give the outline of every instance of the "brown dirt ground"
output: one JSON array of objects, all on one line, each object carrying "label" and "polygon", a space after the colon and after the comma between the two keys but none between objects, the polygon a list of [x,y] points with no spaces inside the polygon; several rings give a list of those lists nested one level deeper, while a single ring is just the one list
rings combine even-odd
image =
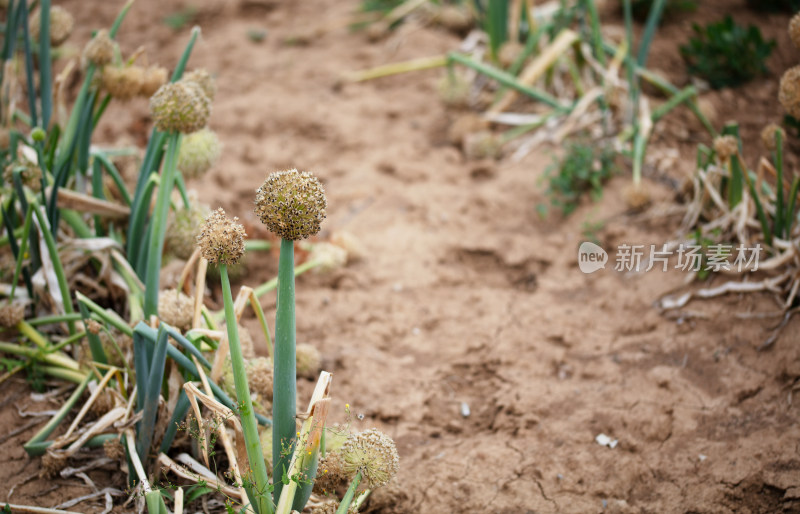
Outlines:
[{"label": "brown dirt ground", "polygon": [[[665,170],[647,169],[647,179],[657,204],[644,215],[627,213],[622,195],[628,179],[613,179],[600,203],[584,205],[569,219],[539,218],[534,207],[545,200],[539,180],[551,157],[545,150],[521,160],[467,162],[456,148],[443,143],[450,114],[436,96],[437,70],[336,87],[340,73],[455,49],[460,39],[435,28],[406,25],[378,44],[340,27],[321,34],[304,46],[283,44],[284,39],[345,17],[358,2],[245,0],[230,2],[197,2],[203,34],[190,62],[219,74],[219,88],[211,124],[225,142],[224,159],[204,182],[194,184],[203,200],[245,220],[251,237],[265,237],[250,208],[254,190],[269,171],[290,167],[314,170],[325,182],[330,208],[323,238],[338,230],[352,233],[364,246],[364,258],[331,275],[309,275],[298,279],[298,339],[318,345],[334,378],[335,419],[345,421],[344,402],[351,403],[356,428],[378,427],[395,438],[402,459],[398,482],[407,493],[379,512],[800,512],[800,409],[790,394],[800,375],[800,344],[794,319],[771,351],[756,352],[776,319],[742,319],[736,314],[776,309],[770,295],[743,295],[691,303],[683,311],[662,316],[652,305],[663,294],[681,286],[685,276],[679,272],[624,274],[609,269],[589,276],[577,270],[576,251],[585,222],[604,222],[596,235],[607,249],[622,243],[659,244],[673,236],[680,218],[661,215],[674,198],[676,183],[692,171],[693,146],[706,138],[679,112],[667,118],[653,148],[680,148],[682,158]],[[735,118],[742,122],[747,151],[758,152],[753,136],[780,113],[776,98],[778,72],[800,59],[784,35],[787,16],[758,17],[745,10],[742,1],[708,1],[698,13],[667,23],[655,40],[652,65],[685,82],[675,42],[685,41],[691,20],[715,18],[730,11],[739,19],[757,22],[780,43],[769,65],[775,74],[741,89],[708,94],[720,122]],[[39,471],[39,459],[28,460],[20,446],[46,419],[16,435],[0,437],[0,483],[16,487],[9,501],[51,507],[88,491],[79,481],[29,479]],[[174,32],[159,21],[189,2],[138,0],[119,35],[126,52],[142,46],[163,65],[175,63],[189,31]],[[146,101],[110,110],[97,135],[106,142],[142,142],[148,126]],[[6,432],[30,422],[17,411],[54,409],[54,403],[33,403],[25,385],[12,381],[1,386],[0,419]],[[109,25],[121,2],[59,1],[75,14],[80,26],[72,41],[79,48],[92,28]],[[276,254],[251,258],[245,283],[254,285],[276,274]],[[264,43],[250,42],[245,33],[255,27],[269,30]],[[594,442],[599,432],[620,440],[613,450]],[[100,512],[102,507],[85,502],[72,510]],[[610,23],[620,25],[615,14],[604,11]],[[460,414],[462,402],[471,408],[468,418]],[[274,310],[274,298],[266,298],[264,308]]]}]

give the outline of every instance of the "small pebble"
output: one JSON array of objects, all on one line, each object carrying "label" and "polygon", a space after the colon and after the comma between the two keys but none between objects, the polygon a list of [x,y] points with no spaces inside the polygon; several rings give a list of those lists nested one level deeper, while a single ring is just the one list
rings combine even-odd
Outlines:
[{"label": "small pebble", "polygon": [[469,417],[471,413],[469,405],[465,402],[461,402],[460,408],[460,412],[463,418],[464,417]]}]

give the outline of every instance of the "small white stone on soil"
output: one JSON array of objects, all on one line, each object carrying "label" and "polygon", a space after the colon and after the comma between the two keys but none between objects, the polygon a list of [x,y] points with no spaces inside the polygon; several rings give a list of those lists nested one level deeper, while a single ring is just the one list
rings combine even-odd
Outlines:
[{"label": "small white stone on soil", "polygon": [[616,447],[619,440],[613,439],[605,434],[601,433],[596,436],[595,441],[599,444],[603,446],[607,446],[607,447],[612,449]]}]

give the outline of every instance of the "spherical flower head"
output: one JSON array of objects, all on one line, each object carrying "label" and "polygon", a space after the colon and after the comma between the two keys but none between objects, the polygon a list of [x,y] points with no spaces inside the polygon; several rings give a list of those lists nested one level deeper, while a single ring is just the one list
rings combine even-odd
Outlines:
[{"label": "spherical flower head", "polygon": [[162,290],[159,295],[158,310],[159,318],[164,322],[184,332],[189,330],[192,326],[194,311],[194,302],[189,296],[178,290],[174,289]]},{"label": "spherical flower head", "polygon": [[11,328],[15,326],[24,319],[24,312],[25,306],[21,303],[4,303],[0,308],[0,326],[7,328]]},{"label": "spherical flower head", "polygon": [[371,488],[383,486],[389,483],[397,473],[399,466],[399,458],[394,441],[390,437],[376,429],[370,429],[348,439],[340,451],[342,458],[344,470],[349,474],[360,472]]},{"label": "spherical flower head", "polygon": [[[60,6],[52,6],[50,9],[50,38],[52,47],[57,47],[66,41],[71,34],[74,26],[74,18],[67,10]],[[41,10],[37,8],[32,14],[29,21],[29,30],[31,37],[36,42],[40,36]]]},{"label": "spherical flower head", "polygon": [[796,118],[800,118],[800,65],[787,69],[780,81],[779,94],[779,100],[781,104],[787,112],[787,113]]},{"label": "spherical flower head", "polygon": [[321,355],[318,349],[310,344],[302,343],[296,345],[296,368],[297,376],[308,378],[315,378],[321,368]]},{"label": "spherical flower head", "polygon": [[721,162],[727,162],[731,157],[737,153],[738,149],[738,143],[736,137],[729,135],[715,137],[713,144],[713,148],[718,157]]},{"label": "spherical flower head", "polygon": [[171,213],[166,234],[165,245],[169,251],[176,257],[183,259],[189,259],[196,247],[198,235],[206,218],[210,212],[210,208],[204,204],[197,202],[192,202],[189,208],[181,208]]},{"label": "spherical flower head", "polygon": [[187,82],[194,82],[201,88],[210,101],[215,98],[217,88],[216,87],[216,83],[214,79],[208,71],[204,69],[197,69],[183,75],[181,80]]},{"label": "spherical flower head", "polygon": [[651,200],[650,192],[644,184],[639,183],[637,184],[631,184],[623,191],[623,195],[629,208],[634,211],[641,211],[650,204]]},{"label": "spherical flower head", "polygon": [[246,373],[251,392],[258,395],[261,401],[271,402],[273,391],[273,365],[270,357],[255,357],[246,362]]},{"label": "spherical flower head", "polygon": [[781,133],[781,139],[784,143],[786,140],[786,131],[777,124],[771,123],[764,127],[761,133],[761,140],[764,147],[769,151],[775,151],[777,147],[776,132]]},{"label": "spherical flower head", "polygon": [[283,239],[293,241],[299,240],[317,234],[326,215],[327,202],[324,190],[318,179],[308,172],[300,172],[294,169],[271,174],[257,191],[255,212],[268,229]]},{"label": "spherical flower head", "polygon": [[104,67],[102,73],[102,87],[106,91],[113,97],[119,100],[128,100],[133,98],[139,94],[141,90],[144,78],[144,68],[135,65],[126,67],[108,66]]},{"label": "spherical flower head", "polygon": [[334,495],[338,489],[346,486],[351,477],[344,469],[344,464],[339,451],[328,451],[323,459],[319,461],[316,477],[314,483],[313,492],[321,496],[329,496]]},{"label": "spherical flower head", "polygon": [[166,83],[168,79],[168,73],[166,68],[155,66],[149,66],[144,70],[141,88],[139,94],[145,97],[150,97],[156,93],[158,89]]},{"label": "spherical flower head", "polygon": [[314,244],[309,255],[309,261],[317,263],[317,267],[313,268],[320,273],[327,273],[342,268],[347,264],[348,258],[348,253],[346,249],[340,246],[330,243],[324,242],[320,242]]},{"label": "spherical flower head", "polygon": [[215,163],[218,159],[221,153],[222,146],[216,133],[207,128],[204,128],[184,137],[181,144],[178,157],[177,166],[186,178],[196,178],[208,171]]},{"label": "spherical flower head", "polygon": [[800,13],[797,13],[791,18],[789,26],[789,31],[790,37],[792,41],[796,48],[800,48]]},{"label": "spherical flower head", "polygon": [[97,66],[104,66],[112,61],[115,53],[116,43],[111,39],[107,30],[104,29],[97,32],[95,36],[87,43],[83,51],[83,59],[88,62]]},{"label": "spherical flower head", "polygon": [[224,209],[220,208],[209,215],[197,239],[198,245],[200,247],[202,256],[212,263],[232,265],[238,262],[244,253],[244,239],[246,235],[244,228],[238,221],[237,216],[232,219],[227,218]]},{"label": "spherical flower head", "polygon": [[440,81],[437,86],[439,96],[445,105],[451,107],[465,107],[469,104],[469,100],[471,84],[459,73],[447,73]]},{"label": "spherical flower head", "polygon": [[196,83],[180,81],[175,83],[168,83],[159,88],[150,100],[151,113],[157,129],[163,132],[179,132],[187,134],[199,130],[205,126],[210,116],[211,109],[210,100]]},{"label": "spherical flower head", "polygon": [[3,179],[8,186],[13,185],[13,175],[15,172],[19,173],[20,179],[23,185],[37,192],[41,189],[41,185],[42,171],[40,167],[26,158],[23,157],[7,165],[3,172]]}]

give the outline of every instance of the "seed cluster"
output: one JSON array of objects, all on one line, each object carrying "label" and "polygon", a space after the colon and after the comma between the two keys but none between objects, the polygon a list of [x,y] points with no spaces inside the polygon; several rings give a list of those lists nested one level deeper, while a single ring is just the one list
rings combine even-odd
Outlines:
[{"label": "seed cluster", "polygon": [[181,259],[187,259],[191,256],[195,249],[197,244],[197,238],[205,219],[210,212],[210,208],[204,204],[195,201],[191,203],[189,208],[184,208],[176,210],[170,217],[166,235],[165,244],[169,251],[175,256]]},{"label": "seed cluster", "polygon": [[14,172],[18,172],[23,185],[37,192],[41,189],[42,170],[39,166],[26,158],[21,158],[7,165],[3,172],[3,180],[9,186],[13,184],[13,176]]},{"label": "seed cluster", "polygon": [[765,126],[761,133],[761,140],[764,147],[769,151],[775,151],[777,147],[776,132],[780,132],[782,141],[786,141],[786,134],[783,128],[773,122]]},{"label": "seed cluster", "polygon": [[302,343],[296,345],[296,367],[297,377],[315,378],[321,367],[321,355],[318,349],[310,344]]},{"label": "seed cluster", "polygon": [[343,463],[343,468],[349,475],[360,471],[371,488],[383,486],[389,483],[396,474],[399,467],[399,458],[394,441],[390,437],[376,429],[370,429],[348,439],[340,450]]},{"label": "seed cluster", "polygon": [[102,76],[101,80],[103,89],[108,92],[111,96],[119,100],[129,100],[140,94],[144,78],[144,68],[137,66],[128,66],[124,67],[110,66],[105,66],[102,71]]},{"label": "seed cluster", "polygon": [[256,357],[247,361],[246,371],[249,384],[253,393],[257,393],[262,401],[271,402],[273,391],[273,365],[271,359],[267,357]]},{"label": "seed cluster", "polygon": [[83,52],[83,59],[88,62],[97,66],[102,66],[108,64],[113,60],[116,43],[111,39],[107,30],[103,29],[96,33],[94,37],[85,45]]},{"label": "seed cluster", "polygon": [[316,477],[314,483],[313,492],[321,496],[325,496],[335,494],[336,490],[347,485],[348,480],[351,478],[344,469],[344,465],[339,451],[328,451],[323,459],[319,463]]},{"label": "seed cluster", "polygon": [[215,132],[207,128],[204,128],[186,136],[182,141],[178,157],[177,165],[178,169],[182,172],[185,178],[196,178],[208,171],[215,163],[218,159],[221,153],[222,146]]},{"label": "seed cluster", "polygon": [[738,149],[738,143],[736,137],[729,135],[719,136],[714,139],[713,146],[715,151],[721,162],[727,162],[731,157],[737,153]]},{"label": "seed cluster", "polygon": [[141,88],[139,94],[144,97],[150,97],[156,93],[159,88],[167,82],[168,76],[167,69],[159,66],[149,66],[144,70],[142,80]]},{"label": "seed cluster", "polygon": [[[74,18],[67,10],[60,6],[52,6],[49,11],[50,35],[51,45],[55,47],[59,46],[67,40],[71,34],[74,26]],[[29,29],[31,37],[34,41],[38,40],[40,36],[41,11],[37,8],[32,14],[29,21]]]},{"label": "seed cluster", "polygon": [[24,304],[20,303],[13,303],[0,306],[0,326],[7,328],[10,328],[15,326],[24,319]]},{"label": "seed cluster", "polygon": [[800,66],[794,66],[785,72],[781,79],[779,89],[779,101],[786,111],[793,117],[800,118]]},{"label": "seed cluster", "polygon": [[187,134],[199,130],[205,126],[210,116],[211,110],[211,103],[208,97],[197,83],[188,81],[179,81],[161,86],[151,98],[150,103],[151,113],[157,129],[163,132],[179,132]]},{"label": "seed cluster", "polygon": [[200,68],[184,74],[182,80],[198,84],[208,98],[213,101],[215,97],[217,88],[214,78],[211,75],[207,70]]},{"label": "seed cluster", "polygon": [[220,208],[209,215],[197,239],[198,246],[200,247],[202,256],[212,263],[231,265],[237,263],[244,253],[244,239],[246,235],[244,228],[238,221],[237,216],[232,219],[227,218],[224,209]]},{"label": "seed cluster", "polygon": [[285,240],[296,241],[317,234],[326,215],[327,202],[324,190],[318,179],[309,172],[300,172],[295,169],[272,173],[257,191],[255,205],[255,212],[268,229]]},{"label": "seed cluster", "polygon": [[790,37],[795,47],[800,48],[800,13],[793,15],[790,21],[789,27],[789,31]]},{"label": "seed cluster", "polygon": [[190,329],[193,321],[194,303],[190,297],[182,292],[175,289],[168,289],[160,292],[159,296],[158,309],[159,316],[162,321],[184,332]]}]

